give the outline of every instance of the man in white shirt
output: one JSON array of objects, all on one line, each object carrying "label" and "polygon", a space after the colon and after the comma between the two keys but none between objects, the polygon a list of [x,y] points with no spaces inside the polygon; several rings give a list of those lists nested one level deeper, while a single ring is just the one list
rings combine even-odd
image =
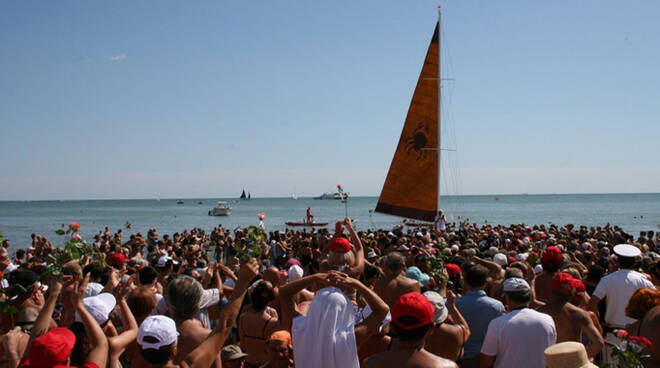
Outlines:
[{"label": "man in white shirt", "polygon": [[538,312],[527,307],[533,298],[530,286],[523,278],[509,278],[503,282],[503,289],[505,300],[509,313],[493,319],[490,323],[482,346],[480,358],[480,367],[485,368],[494,366],[495,368],[514,367],[544,368],[546,364],[544,354],[545,349],[556,343],[556,331],[554,321],[549,315]]},{"label": "man in white shirt", "polygon": [[[655,289],[653,283],[646,278],[643,274],[633,270],[636,262],[636,257],[641,256],[641,251],[633,245],[625,244],[618,244],[613,249],[618,258],[619,270],[604,277],[600,280],[594,291],[589,304],[589,309],[598,315],[598,302],[605,297],[606,303],[605,325],[603,326],[606,333],[605,338],[605,342],[609,342],[613,344],[619,344],[620,340],[612,333],[616,329],[623,329],[635,320],[626,316],[625,311],[631,296],[638,289],[644,287]],[[603,350],[603,359],[605,363],[610,362],[611,347],[607,344]]]}]

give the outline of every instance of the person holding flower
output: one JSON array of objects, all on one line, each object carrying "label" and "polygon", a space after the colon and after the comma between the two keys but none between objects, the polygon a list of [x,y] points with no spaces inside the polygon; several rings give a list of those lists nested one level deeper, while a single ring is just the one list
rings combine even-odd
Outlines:
[{"label": "person holding flower", "polygon": [[626,316],[638,320],[627,326],[626,330],[619,330],[619,335],[630,334],[647,337],[651,346],[644,346],[640,353],[650,355],[644,361],[645,367],[660,367],[660,291],[649,288],[640,288],[633,293],[626,308]]}]

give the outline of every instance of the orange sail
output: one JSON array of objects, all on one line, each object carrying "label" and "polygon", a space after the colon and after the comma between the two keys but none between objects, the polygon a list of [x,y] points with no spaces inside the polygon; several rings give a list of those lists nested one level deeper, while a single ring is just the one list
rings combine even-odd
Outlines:
[{"label": "orange sail", "polygon": [[437,210],[438,192],[439,188],[438,184],[438,151],[439,147],[438,136],[438,119],[439,57],[438,53],[439,37],[438,24],[436,28],[429,46],[421,73],[418,80],[398,144],[376,208],[377,212],[427,221],[434,221]]}]

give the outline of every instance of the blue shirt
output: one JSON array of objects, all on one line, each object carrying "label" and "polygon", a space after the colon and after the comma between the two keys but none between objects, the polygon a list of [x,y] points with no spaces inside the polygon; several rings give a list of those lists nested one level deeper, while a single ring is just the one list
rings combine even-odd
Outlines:
[{"label": "blue shirt", "polygon": [[491,320],[502,315],[505,311],[504,305],[499,301],[493,298],[487,296],[483,290],[469,290],[464,296],[457,298],[455,302],[456,306],[467,322],[469,326],[471,334],[465,345],[465,349],[463,358],[474,358],[480,353],[489,324]]}]

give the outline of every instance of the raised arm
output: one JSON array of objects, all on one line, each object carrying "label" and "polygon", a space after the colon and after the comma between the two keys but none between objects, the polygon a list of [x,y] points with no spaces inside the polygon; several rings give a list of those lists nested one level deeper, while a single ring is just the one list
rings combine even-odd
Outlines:
[{"label": "raised arm", "polygon": [[482,259],[476,256],[475,256],[471,259],[475,262],[486,267],[489,271],[489,275],[495,280],[501,279],[502,277],[502,267],[498,264],[494,262]]},{"label": "raised arm", "polygon": [[365,319],[363,324],[355,328],[355,332],[356,344],[359,349],[370,337],[378,332],[383,320],[389,311],[388,305],[373,291],[358,280],[339,273],[333,272],[330,275],[330,282],[342,287],[351,287],[356,289],[359,294],[363,296],[365,300],[373,312]]},{"label": "raised arm", "polygon": [[124,351],[129,344],[136,340],[138,329],[138,325],[135,318],[126,302],[126,296],[131,290],[130,285],[133,281],[131,280],[120,288],[120,292],[116,293],[117,300],[119,300],[119,306],[121,318],[125,327],[121,334],[108,338],[110,349],[110,356],[111,362],[110,366],[116,366],[114,363]]},{"label": "raised arm", "polygon": [[449,313],[453,318],[453,320],[457,326],[460,326],[464,331],[462,343],[464,344],[470,338],[471,332],[469,326],[467,322],[462,315],[455,305],[455,301],[456,295],[451,290],[447,290],[447,308]]},{"label": "raised arm", "polygon": [[238,281],[230,298],[229,302],[222,312],[215,328],[203,342],[187,356],[182,363],[182,366],[187,366],[191,368],[209,368],[213,362],[217,357],[217,353],[222,347],[234,323],[239,312],[247,289],[250,283],[258,274],[259,266],[257,260],[253,258],[243,265],[239,273]]},{"label": "raised arm", "polygon": [[87,357],[86,363],[93,363],[100,367],[106,367],[108,356],[108,341],[102,329],[96,321],[86,309],[83,303],[84,295],[90,276],[88,272],[82,282],[77,282],[74,288],[74,292],[72,296],[73,303],[83,324],[91,346],[91,349]]},{"label": "raised arm", "polygon": [[[57,301],[63,286],[62,285],[61,281],[54,277],[49,284],[49,293],[44,306],[41,310],[33,326],[24,354],[26,357],[34,339],[41,336],[47,332],[51,323],[53,312]],[[69,283],[70,283],[72,279],[71,276],[64,276]]]},{"label": "raised arm", "polygon": [[355,256],[355,265],[349,269],[349,274],[353,277],[359,277],[364,271],[365,264],[365,260],[364,249],[362,244],[352,225],[350,218],[344,218],[344,224],[350,236],[350,240],[354,247]]},{"label": "raised arm", "polygon": [[279,294],[278,299],[280,303],[281,311],[281,326],[291,332],[292,319],[301,314],[297,308],[294,297],[298,292],[319,282],[326,282],[328,275],[326,274],[320,273],[308,276],[287,284],[279,288]]}]

